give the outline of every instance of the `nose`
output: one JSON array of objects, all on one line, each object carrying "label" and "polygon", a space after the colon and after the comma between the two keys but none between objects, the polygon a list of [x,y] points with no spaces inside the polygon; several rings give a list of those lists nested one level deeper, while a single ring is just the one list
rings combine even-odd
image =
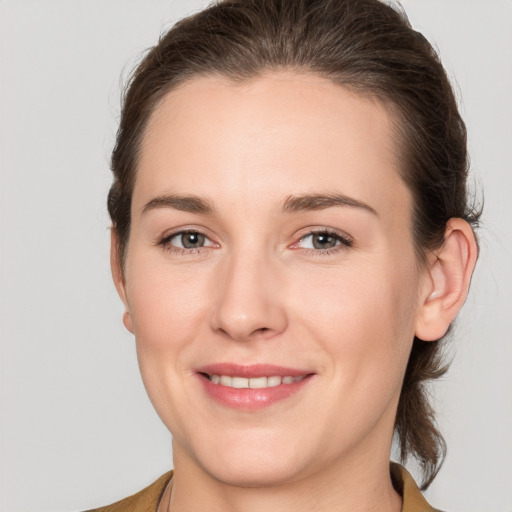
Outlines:
[{"label": "nose", "polygon": [[246,341],[257,338],[271,338],[285,330],[288,323],[284,301],[285,288],[282,275],[276,263],[261,255],[249,254],[247,250],[244,254],[231,255],[223,263],[223,268],[217,273],[215,287],[218,293],[214,293],[216,300],[211,318],[211,326],[214,331],[237,341]]}]

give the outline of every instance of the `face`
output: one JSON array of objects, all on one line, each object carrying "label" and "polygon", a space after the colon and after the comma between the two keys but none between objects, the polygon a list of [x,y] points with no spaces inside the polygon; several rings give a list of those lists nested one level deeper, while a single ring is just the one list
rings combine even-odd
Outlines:
[{"label": "face", "polygon": [[126,325],[135,335],[142,378],[157,412],[172,433],[175,462],[225,482],[248,486],[291,481],[332,468],[347,468],[378,456],[388,461],[395,411],[414,334],[424,276],[415,255],[411,229],[411,195],[399,176],[391,118],[385,107],[315,75],[279,72],[240,85],[221,78],[199,77],[170,92],[153,114],[144,137],[132,203],[132,221],[123,281],[117,284],[127,308]]}]

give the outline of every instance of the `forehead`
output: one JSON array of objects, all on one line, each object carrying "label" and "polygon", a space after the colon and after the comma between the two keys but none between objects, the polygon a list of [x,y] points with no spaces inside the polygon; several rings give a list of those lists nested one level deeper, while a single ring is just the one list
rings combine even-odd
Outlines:
[{"label": "forehead", "polygon": [[408,194],[399,175],[392,114],[379,102],[359,95],[329,80],[313,74],[283,71],[270,73],[240,84],[223,77],[200,77],[192,79],[167,94],[152,114],[143,138],[136,182],[136,195],[147,198],[153,193],[190,192],[187,188],[194,187],[196,194],[222,197],[223,193],[240,196],[259,195],[261,199],[288,193],[304,193],[336,189],[366,202],[391,203],[401,194],[406,201]]}]

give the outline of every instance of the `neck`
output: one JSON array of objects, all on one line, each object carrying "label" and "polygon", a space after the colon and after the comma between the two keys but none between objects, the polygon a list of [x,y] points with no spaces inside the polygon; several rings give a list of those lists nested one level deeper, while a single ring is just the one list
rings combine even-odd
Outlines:
[{"label": "neck", "polygon": [[389,461],[387,457],[382,460],[376,459],[374,452],[370,463],[361,461],[360,455],[354,459],[354,465],[345,459],[343,464],[335,464],[289,482],[272,486],[242,487],[221,482],[180,453],[175,453],[175,474],[172,484],[172,489],[162,501],[161,511],[175,512],[183,510],[190,512],[202,512],[206,509],[213,512],[295,512],[401,512],[401,499],[392,486],[389,469]]}]

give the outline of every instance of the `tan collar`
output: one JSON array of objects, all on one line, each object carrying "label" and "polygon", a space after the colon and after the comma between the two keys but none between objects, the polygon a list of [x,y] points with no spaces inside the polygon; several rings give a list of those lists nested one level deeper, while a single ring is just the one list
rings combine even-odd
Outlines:
[{"label": "tan collar", "polygon": [[402,507],[402,512],[436,512],[436,509],[430,506],[421,493],[421,492],[411,475],[404,467],[396,463],[392,462],[390,465],[390,469],[392,480],[396,490],[402,495],[403,502]]}]

